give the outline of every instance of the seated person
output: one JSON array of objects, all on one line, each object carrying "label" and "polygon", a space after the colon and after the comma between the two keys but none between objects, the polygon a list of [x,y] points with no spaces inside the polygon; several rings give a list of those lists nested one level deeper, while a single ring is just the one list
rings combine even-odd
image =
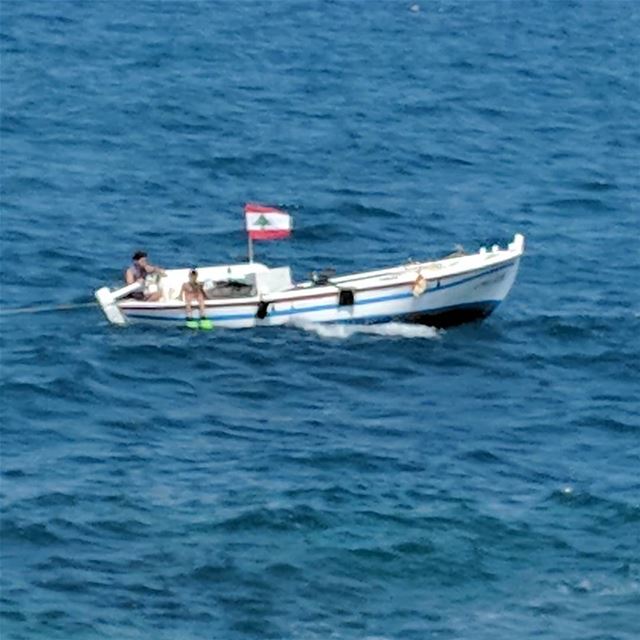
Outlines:
[{"label": "seated person", "polygon": [[202,284],[198,282],[198,275],[197,271],[194,267],[190,272],[188,281],[182,285],[181,294],[183,297],[185,302],[187,317],[187,321],[192,320],[192,302],[197,301],[199,306],[199,312],[201,320],[205,318],[205,298]]},{"label": "seated person", "polygon": [[[156,266],[149,264],[147,260],[147,253],[143,251],[137,251],[132,258],[132,263],[125,273],[125,280],[127,284],[132,284],[136,282],[143,282],[148,275],[152,274],[165,275],[164,270]],[[151,301],[156,301],[161,299],[162,295],[161,291],[147,292],[139,290],[132,293],[130,297],[140,300]]]}]

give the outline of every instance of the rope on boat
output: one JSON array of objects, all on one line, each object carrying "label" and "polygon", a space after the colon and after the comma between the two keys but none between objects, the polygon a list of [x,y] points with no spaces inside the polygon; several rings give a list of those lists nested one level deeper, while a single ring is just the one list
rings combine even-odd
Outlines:
[{"label": "rope on boat", "polygon": [[28,307],[12,308],[0,308],[0,315],[12,315],[24,313],[34,313],[72,310],[89,307],[96,306],[98,302],[86,302],[84,303],[75,303],[51,305],[41,305]]}]

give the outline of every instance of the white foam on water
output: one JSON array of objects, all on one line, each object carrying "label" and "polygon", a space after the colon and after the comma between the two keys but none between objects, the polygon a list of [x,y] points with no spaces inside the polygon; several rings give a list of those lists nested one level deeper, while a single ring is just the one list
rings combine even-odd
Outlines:
[{"label": "white foam on water", "polygon": [[430,339],[438,338],[440,334],[438,330],[429,326],[392,322],[372,325],[362,324],[338,324],[305,322],[303,323],[295,323],[295,327],[314,333],[323,338],[336,339],[346,339],[359,334],[366,334],[392,337]]}]

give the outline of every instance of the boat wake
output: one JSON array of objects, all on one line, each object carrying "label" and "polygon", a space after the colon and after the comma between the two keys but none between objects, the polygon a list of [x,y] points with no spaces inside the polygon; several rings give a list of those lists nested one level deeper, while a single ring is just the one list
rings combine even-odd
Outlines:
[{"label": "boat wake", "polygon": [[435,339],[439,337],[440,333],[437,329],[427,326],[393,322],[372,325],[368,324],[342,324],[299,322],[294,324],[294,326],[305,331],[312,332],[323,338],[336,339],[347,339],[359,334],[366,334],[391,337],[408,338]]}]

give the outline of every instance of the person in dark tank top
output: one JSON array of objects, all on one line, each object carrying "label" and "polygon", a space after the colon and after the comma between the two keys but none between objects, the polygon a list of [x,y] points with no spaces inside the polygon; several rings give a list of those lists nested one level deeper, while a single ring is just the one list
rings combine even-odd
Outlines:
[{"label": "person in dark tank top", "polygon": [[[128,285],[133,284],[136,282],[144,281],[147,276],[152,274],[165,275],[164,270],[159,267],[149,264],[147,257],[147,253],[143,251],[137,251],[132,258],[132,263],[125,273],[125,280]],[[162,295],[160,291],[149,292],[137,291],[132,293],[130,297],[140,300],[149,301],[156,301],[161,299]]]}]

